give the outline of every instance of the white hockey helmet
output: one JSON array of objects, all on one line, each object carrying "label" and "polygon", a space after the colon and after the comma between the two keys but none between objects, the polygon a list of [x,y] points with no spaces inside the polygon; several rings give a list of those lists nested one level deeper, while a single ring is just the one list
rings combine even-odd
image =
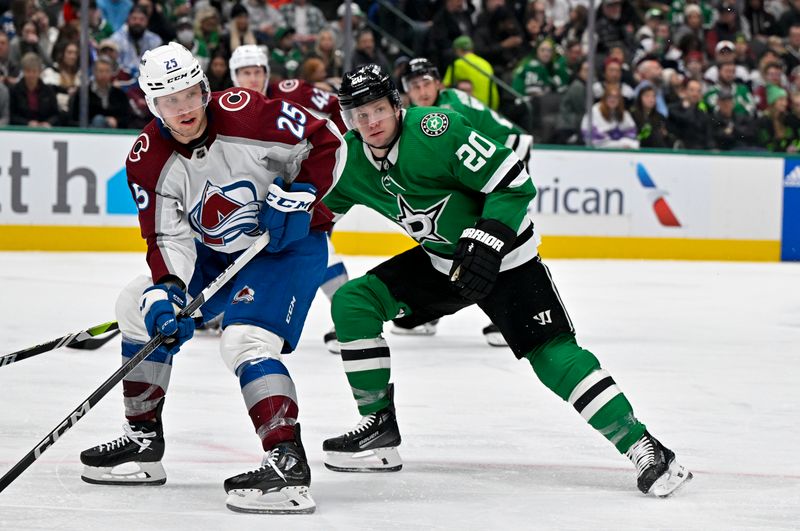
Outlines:
[{"label": "white hockey helmet", "polygon": [[238,46],[233,52],[229,61],[229,68],[232,81],[236,87],[241,86],[237,78],[237,70],[249,66],[262,66],[265,70],[266,81],[263,90],[266,90],[269,80],[270,71],[267,57],[266,46],[262,46],[251,44]]},{"label": "white hockey helmet", "polygon": [[[169,117],[184,112],[191,112],[201,106],[205,107],[210,100],[211,95],[208,80],[199,63],[189,50],[177,42],[170,43],[145,52],[142,57],[140,65],[139,84],[145,95],[147,105],[152,114],[163,121],[165,116]],[[184,107],[171,111],[160,112],[156,104],[157,98],[174,94],[198,84],[202,92],[193,109]]]}]

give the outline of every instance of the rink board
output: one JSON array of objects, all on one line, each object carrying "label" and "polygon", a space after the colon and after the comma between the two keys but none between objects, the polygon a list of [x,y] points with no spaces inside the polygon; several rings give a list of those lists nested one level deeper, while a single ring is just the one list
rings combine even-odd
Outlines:
[{"label": "rink board", "polygon": [[[538,194],[529,208],[542,239],[541,253],[548,257],[579,258],[638,258],[769,261],[800,260],[800,160],[769,156],[701,154],[544,148],[535,150],[532,167]],[[135,136],[130,134],[100,134],[68,130],[42,131],[0,129],[0,250],[137,251],[144,248],[137,226],[136,208],[128,190],[124,161]],[[387,255],[412,247],[413,242],[393,224],[365,208],[356,208],[339,222],[333,241],[342,254]]]}]

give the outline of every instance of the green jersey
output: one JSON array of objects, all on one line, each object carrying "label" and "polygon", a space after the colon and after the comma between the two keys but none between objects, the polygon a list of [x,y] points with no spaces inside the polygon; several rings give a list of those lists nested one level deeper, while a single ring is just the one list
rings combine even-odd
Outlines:
[{"label": "green jersey", "polygon": [[[496,219],[518,232],[533,236],[532,224],[526,215],[526,208],[537,192],[528,174],[518,157],[508,148],[471,127],[469,121],[457,112],[433,107],[415,107],[403,111],[401,135],[384,159],[376,160],[367,145],[351,130],[344,136],[348,146],[347,162],[338,183],[323,200],[338,219],[354,205],[360,204],[371,208],[398,225],[427,251],[435,268],[448,275],[456,244],[464,229],[473,227],[480,218]],[[520,245],[529,238],[519,237],[515,246],[504,259],[502,270],[521,264],[535,256],[535,246]]]},{"label": "green jersey", "polygon": [[451,109],[463,115],[476,130],[486,136],[512,149],[523,162],[528,162],[533,141],[533,137],[520,129],[495,111],[488,107],[472,96],[457,89],[444,89],[440,91],[434,106],[446,109]]}]

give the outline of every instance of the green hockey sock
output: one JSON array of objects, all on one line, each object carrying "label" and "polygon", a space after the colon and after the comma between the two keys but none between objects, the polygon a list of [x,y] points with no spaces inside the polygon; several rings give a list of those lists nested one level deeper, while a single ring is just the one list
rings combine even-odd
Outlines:
[{"label": "green hockey sock", "polygon": [[550,389],[564,400],[569,402],[587,422],[614,445],[621,454],[627,451],[642,435],[646,428],[634,415],[632,407],[609,373],[600,367],[599,360],[590,352],[580,347],[572,334],[562,334],[535,349],[527,357],[539,379]]}]

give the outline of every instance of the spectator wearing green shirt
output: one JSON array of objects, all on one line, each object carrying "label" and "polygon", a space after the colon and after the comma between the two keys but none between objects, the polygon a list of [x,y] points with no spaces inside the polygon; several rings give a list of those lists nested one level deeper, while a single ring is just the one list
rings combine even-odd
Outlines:
[{"label": "spectator wearing green shirt", "polygon": [[561,56],[555,57],[553,41],[546,39],[537,46],[535,58],[525,61],[515,70],[512,85],[514,89],[527,96],[539,96],[550,93],[558,93],[566,91],[569,83],[569,73],[564,60]]},{"label": "spectator wearing green shirt", "polygon": [[734,113],[741,114],[753,115],[755,110],[755,101],[748,87],[744,84],[736,82],[736,65],[729,62],[718,65],[719,77],[718,82],[707,91],[704,95],[704,101],[708,109],[712,111],[717,111],[717,101],[720,90],[725,89],[730,91],[734,96]]}]

